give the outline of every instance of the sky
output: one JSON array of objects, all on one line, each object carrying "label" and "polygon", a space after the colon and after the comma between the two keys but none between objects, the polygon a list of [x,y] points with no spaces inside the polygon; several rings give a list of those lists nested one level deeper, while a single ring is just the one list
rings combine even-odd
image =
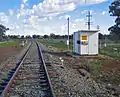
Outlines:
[{"label": "sky", "polygon": [[97,25],[99,25],[100,29],[100,33],[107,34],[109,34],[108,29],[110,26],[114,25],[114,23],[115,17],[109,16],[109,6],[113,0],[1,0],[0,7],[0,24],[2,24],[9,28],[10,30],[6,32],[7,36],[8,34],[13,35],[31,35],[35,34],[39,35],[43,35],[47,34],[48,35],[51,33],[62,35],[68,34],[67,33],[67,19],[69,16],[70,20],[70,34],[79,30],[82,30],[87,29],[87,24],[86,26],[87,19],[86,15],[88,14],[88,11],[90,11],[92,15],[91,20],[92,24],[91,26],[91,30],[95,30],[97,29]]}]

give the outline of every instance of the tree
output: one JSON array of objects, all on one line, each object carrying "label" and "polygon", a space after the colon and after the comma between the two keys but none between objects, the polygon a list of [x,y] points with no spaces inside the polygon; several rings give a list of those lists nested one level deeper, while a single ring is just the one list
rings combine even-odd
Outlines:
[{"label": "tree", "polygon": [[100,33],[99,34],[99,39],[104,39],[104,35]]},{"label": "tree", "polygon": [[8,35],[8,38],[13,39],[19,39],[20,37],[20,35]]},{"label": "tree", "polygon": [[26,38],[29,39],[32,37],[29,35],[27,35]]},{"label": "tree", "polygon": [[0,24],[0,41],[2,41],[4,36],[5,36],[5,32],[10,29],[8,27],[7,29],[4,25]]},{"label": "tree", "polygon": [[39,39],[40,37],[40,35],[33,35],[32,37],[36,39]]},{"label": "tree", "polygon": [[50,37],[48,35],[44,35],[43,38],[45,38],[45,39]]},{"label": "tree", "polygon": [[23,36],[22,34],[21,39],[24,39],[24,35]]},{"label": "tree", "polygon": [[50,38],[55,38],[55,34],[54,33],[50,33]]},{"label": "tree", "polygon": [[115,25],[109,28],[108,31],[110,31],[111,39],[117,42],[120,40],[120,0],[115,0],[115,2],[114,0],[110,6],[109,5],[109,10],[110,16],[113,16],[117,17],[115,21]]}]

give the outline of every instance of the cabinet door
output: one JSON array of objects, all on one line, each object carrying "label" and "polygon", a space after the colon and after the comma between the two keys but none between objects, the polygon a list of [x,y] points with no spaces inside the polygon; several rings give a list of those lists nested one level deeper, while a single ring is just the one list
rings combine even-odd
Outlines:
[{"label": "cabinet door", "polygon": [[81,47],[81,54],[83,55],[87,55],[88,53],[88,41],[84,41],[84,43],[82,40]]}]

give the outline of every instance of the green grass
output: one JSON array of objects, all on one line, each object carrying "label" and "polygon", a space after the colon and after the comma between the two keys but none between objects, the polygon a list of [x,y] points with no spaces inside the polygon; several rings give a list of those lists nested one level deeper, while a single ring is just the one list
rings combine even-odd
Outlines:
[{"label": "green grass", "polygon": [[[113,45],[109,45],[101,50],[100,53],[101,54],[109,56],[113,58],[120,58],[120,44],[115,44]],[[117,51],[114,50],[114,48],[117,48]]]},{"label": "green grass", "polygon": [[95,76],[96,75],[100,74],[101,70],[101,66],[104,64],[104,60],[94,60],[92,61],[91,62],[92,68],[92,72]]},{"label": "green grass", "polygon": [[9,41],[7,42],[2,42],[0,43],[0,47],[4,47],[13,46],[18,46],[20,42],[18,41]]},{"label": "green grass", "polygon": [[[40,41],[43,45],[44,44],[48,46],[52,46],[57,48],[58,50],[63,51],[68,49],[68,47],[65,43],[61,43],[57,41],[56,43],[56,41],[44,39],[45,40],[39,40],[39,43]],[[71,44],[70,46],[70,50],[72,48]]]}]

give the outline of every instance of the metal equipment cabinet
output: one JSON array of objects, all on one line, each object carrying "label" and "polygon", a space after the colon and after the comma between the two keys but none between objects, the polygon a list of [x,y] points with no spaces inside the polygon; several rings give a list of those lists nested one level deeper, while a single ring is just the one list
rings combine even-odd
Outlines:
[{"label": "metal equipment cabinet", "polygon": [[73,37],[73,51],[75,54],[82,55],[97,55],[98,53],[98,30],[79,30],[81,31],[74,32]]}]

